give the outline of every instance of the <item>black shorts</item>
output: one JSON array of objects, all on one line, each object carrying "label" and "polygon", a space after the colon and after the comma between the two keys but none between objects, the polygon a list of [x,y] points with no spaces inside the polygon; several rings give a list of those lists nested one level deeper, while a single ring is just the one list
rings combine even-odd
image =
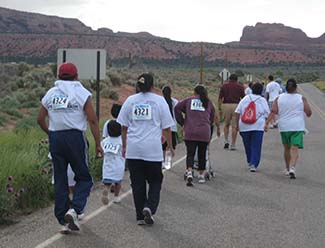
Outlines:
[{"label": "black shorts", "polygon": [[[173,132],[171,133],[172,137],[172,146],[175,151],[176,146],[178,142],[178,137],[177,132]],[[162,144],[162,147],[163,151],[166,151],[167,145],[167,140],[166,142]]]}]

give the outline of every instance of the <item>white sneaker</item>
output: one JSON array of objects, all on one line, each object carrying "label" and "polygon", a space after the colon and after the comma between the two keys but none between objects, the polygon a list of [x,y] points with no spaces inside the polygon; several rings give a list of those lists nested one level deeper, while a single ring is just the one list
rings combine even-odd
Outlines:
[{"label": "white sneaker", "polygon": [[137,225],[146,225],[146,222],[143,220],[137,220]]},{"label": "white sneaker", "polygon": [[202,184],[206,182],[204,174],[200,174],[198,177],[198,183],[201,183]]},{"label": "white sneaker", "polygon": [[235,144],[231,144],[230,146],[230,150],[236,150],[236,145]]},{"label": "white sneaker", "polygon": [[288,177],[290,176],[289,172],[286,168],[283,172],[284,175]]},{"label": "white sneaker", "polygon": [[251,164],[250,171],[251,172],[256,172],[256,167],[252,165]]},{"label": "white sneaker", "polygon": [[118,196],[114,196],[113,201],[113,203],[119,204],[121,201],[120,197]]},{"label": "white sneaker", "polygon": [[290,179],[296,179],[296,176],[295,167],[290,167],[289,172]]},{"label": "white sneaker", "polygon": [[153,225],[154,223],[154,219],[151,212],[150,208],[146,207],[143,209],[144,221],[147,225]]},{"label": "white sneaker", "polygon": [[68,226],[68,224],[64,224],[66,225],[61,225],[61,229],[60,232],[62,234],[68,234],[72,231],[71,230]]},{"label": "white sneaker", "polygon": [[65,222],[68,223],[68,228],[69,228],[74,231],[79,231],[80,229],[80,225],[78,220],[78,216],[75,210],[73,209],[69,209],[65,215],[64,218]]},{"label": "white sneaker", "polygon": [[85,216],[85,215],[86,214],[82,213],[78,215],[78,220],[81,221],[82,221]]}]

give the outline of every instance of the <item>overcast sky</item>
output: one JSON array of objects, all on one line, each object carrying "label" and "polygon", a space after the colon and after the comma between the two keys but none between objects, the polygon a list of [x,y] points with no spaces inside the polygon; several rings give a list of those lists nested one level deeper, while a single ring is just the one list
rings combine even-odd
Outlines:
[{"label": "overcast sky", "polygon": [[310,37],[318,37],[325,32],[325,0],[227,0],[223,1],[213,0],[93,0],[0,0],[0,6],[20,10],[64,17],[76,18],[95,30],[101,27],[107,27],[114,31],[133,32],[146,31],[154,35],[169,38],[173,40],[192,42],[193,41],[201,41],[219,43],[224,43],[239,40],[245,25],[254,25],[258,22],[271,23],[282,23],[288,26],[301,29]]}]

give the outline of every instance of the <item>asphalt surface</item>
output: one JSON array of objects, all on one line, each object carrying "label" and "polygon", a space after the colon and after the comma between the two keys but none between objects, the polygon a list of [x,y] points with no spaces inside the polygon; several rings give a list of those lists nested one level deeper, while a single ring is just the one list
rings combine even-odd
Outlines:
[{"label": "asphalt surface", "polygon": [[223,150],[223,137],[212,142],[210,146],[210,160],[216,176],[205,184],[195,183],[194,187],[186,187],[183,178],[185,167],[185,149],[183,145],[178,146],[173,168],[165,173],[159,209],[155,217],[156,222],[152,227],[136,225],[132,195],[129,189],[128,173],[125,177],[121,204],[110,204],[104,208],[100,202],[101,190],[99,185],[95,187],[90,197],[85,219],[80,232],[67,235],[58,234],[59,227],[53,215],[53,207],[46,208],[21,219],[19,223],[4,229],[0,230],[0,247],[148,247],[201,247],[250,248],[254,247],[325,248],[325,158],[324,153],[325,139],[325,106],[324,95],[309,84],[300,86],[300,90],[311,103],[313,114],[306,122],[309,134],[305,136],[305,149],[301,151],[297,167],[297,180],[289,179],[283,175],[284,163],[278,130],[272,128],[264,137],[262,160],[257,172],[252,174],[248,169],[240,136],[237,140],[238,151]]}]

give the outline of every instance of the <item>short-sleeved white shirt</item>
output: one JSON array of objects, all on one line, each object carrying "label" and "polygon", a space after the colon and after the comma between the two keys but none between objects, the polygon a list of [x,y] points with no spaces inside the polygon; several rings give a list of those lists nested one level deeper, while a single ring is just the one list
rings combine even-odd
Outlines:
[{"label": "short-sleeved white shirt", "polygon": [[[235,111],[236,113],[240,114],[239,124],[239,128],[240,132],[251,131],[262,131],[264,130],[265,120],[268,116],[270,112],[266,99],[259,95],[251,94],[246,96],[245,96],[239,103]],[[246,108],[252,100],[256,101],[255,102],[256,108],[256,118],[257,118],[256,122],[252,124],[248,124],[244,123],[241,121],[241,117],[243,114]]]},{"label": "short-sleeved white shirt", "polygon": [[[116,180],[118,181],[123,179],[125,167],[125,160],[122,156],[122,141],[121,136],[117,137],[113,137],[107,136],[106,138],[101,141],[101,145],[104,151],[104,155],[102,171],[102,176],[103,180],[105,179]],[[105,146],[109,146],[114,147],[111,149],[105,149]]]},{"label": "short-sleeved white shirt", "polygon": [[51,88],[41,100],[43,106],[47,109],[49,118],[49,131],[58,131],[62,130],[75,129],[83,131],[87,130],[87,119],[86,115],[84,111],[84,106],[88,98],[92,94],[87,90],[85,89],[79,81],[62,81],[60,80],[55,82],[55,86]]},{"label": "short-sleeved white shirt", "polygon": [[161,143],[162,129],[168,128],[174,126],[174,121],[170,113],[168,105],[163,97],[153,93],[150,92],[146,93],[139,93],[128,97],[122,107],[118,117],[117,122],[124,126],[128,127],[126,147],[126,159],[139,159],[147,161],[158,162],[163,160],[163,155]]},{"label": "short-sleeved white shirt", "polygon": [[269,93],[269,100],[267,101],[272,102],[279,96],[279,95],[281,91],[281,87],[280,86],[277,82],[273,81],[269,83],[268,83],[266,87],[266,93]]}]

